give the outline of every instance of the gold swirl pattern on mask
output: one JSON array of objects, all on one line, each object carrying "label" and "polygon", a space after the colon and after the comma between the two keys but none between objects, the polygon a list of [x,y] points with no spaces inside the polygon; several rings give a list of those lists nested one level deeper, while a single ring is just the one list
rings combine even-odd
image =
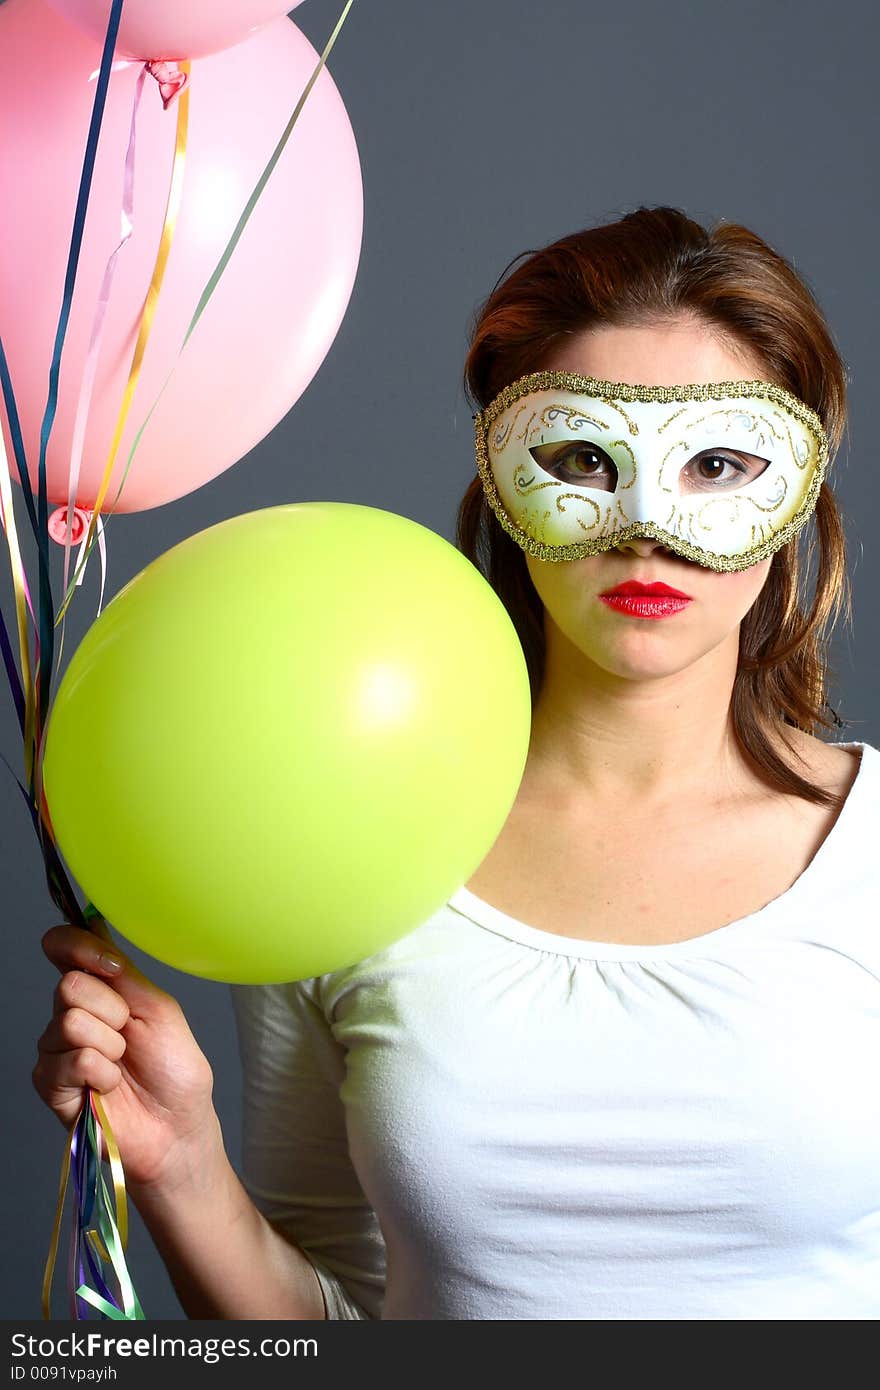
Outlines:
[{"label": "gold swirl pattern on mask", "polygon": [[[707,506],[699,510],[694,518],[696,527],[699,531],[692,527],[691,532],[695,540],[699,541],[701,533],[710,533],[713,528],[712,521],[705,516],[705,512],[715,510],[717,515],[717,508]],[[755,543],[760,544],[765,539],[765,532],[769,528],[771,538],[774,533],[772,523],[760,521],[750,525],[750,533]],[[741,504],[748,502],[749,498],[731,498],[727,499],[713,499],[717,501],[725,500],[730,503],[734,511],[733,517],[728,519],[728,524],[741,522]]]},{"label": "gold swirl pattern on mask", "polygon": [[[557,414],[566,417],[572,428],[581,428],[574,421],[580,421],[610,433],[611,426],[608,422],[591,415],[576,407],[559,403],[551,403],[543,408],[541,413],[544,423],[549,427],[555,423],[551,417]],[[631,436],[636,437],[640,434],[638,423],[614,400],[605,400],[604,404],[623,420]]]},{"label": "gold swirl pattern on mask", "polygon": [[612,511],[609,509],[603,516],[598,532],[595,531],[595,524],[589,525],[579,516],[575,515],[574,519],[579,527],[597,540],[616,532],[620,529]]},{"label": "gold swirl pattern on mask", "polygon": [[617,519],[613,511],[609,509],[603,520],[598,533],[600,537],[611,536],[620,530]]},{"label": "gold swirl pattern on mask", "polygon": [[[829,444],[818,415],[790,392],[774,384],[756,380],[701,384],[679,387],[648,387],[604,381],[563,372],[532,373],[506,386],[488,406],[474,417],[476,465],[487,501],[502,528],[524,551],[543,561],[558,563],[602,552],[625,539],[637,536],[656,539],[670,550],[718,572],[738,572],[775,553],[799,531],[815,508],[828,465]],[[546,389],[565,389],[615,403],[619,400],[673,403],[694,400],[722,400],[734,397],[770,400],[792,414],[812,435],[816,443],[815,467],[804,499],[794,516],[770,537],[740,553],[720,555],[686,541],[652,522],[628,527],[613,537],[570,543],[547,543],[527,533],[509,516],[498,493],[488,453],[488,428],[495,418],[522,396]]]},{"label": "gold swirl pattern on mask", "polygon": [[589,526],[585,526],[585,529],[589,529],[598,524],[605,509],[601,508],[593,498],[586,496],[582,493],[566,492],[556,497],[556,508],[559,513],[565,514],[567,510],[563,503],[568,500],[574,500],[579,503],[592,508],[595,515],[595,521]]},{"label": "gold swirl pattern on mask", "polygon": [[543,538],[546,534],[547,528],[550,522],[552,514],[550,510],[544,510],[539,521],[536,521],[536,530],[543,543]]},{"label": "gold swirl pattern on mask", "polygon": [[765,533],[769,526],[771,537],[773,533],[772,525],[759,521],[752,524],[750,528],[751,534],[753,539],[753,543],[757,544],[763,541],[765,537]]},{"label": "gold swirl pattern on mask", "polygon": [[656,427],[656,433],[658,437],[661,434],[670,426],[683,415],[687,413],[687,407],[683,406],[675,411],[664,420],[661,424]]},{"label": "gold swirl pattern on mask", "polygon": [[[686,518],[677,501],[673,506],[671,511],[664,524],[666,529],[680,540],[685,542],[687,523]],[[650,525],[648,521],[641,524],[647,529]]]},{"label": "gold swirl pattern on mask", "polygon": [[[567,427],[573,430],[579,430],[584,426],[591,426],[607,432],[611,427],[606,422],[574,408],[560,404],[551,404],[541,409],[538,422],[551,429],[556,422],[555,416],[562,416]],[[524,434],[524,440],[532,435],[530,430]]]},{"label": "gold swirl pattern on mask", "polygon": [[[803,437],[799,441],[803,448],[802,454],[799,453],[792,437],[792,425],[790,417],[774,409],[766,413],[760,412],[748,413],[739,408],[728,411],[712,411],[693,422],[693,428],[706,424],[714,420],[718,415],[739,417],[750,422],[747,427],[749,432],[756,433],[763,425],[770,435],[774,454],[779,447],[786,448],[795,466],[801,473],[813,460],[813,456]],[[763,431],[755,440],[753,446],[755,452],[765,447]],[[746,486],[747,481],[738,486]]]},{"label": "gold swirl pattern on mask", "polygon": [[503,452],[512,434],[512,428],[513,422],[510,421],[500,426],[496,432],[493,441],[493,446],[497,453]]},{"label": "gold swirl pattern on mask", "polygon": [[612,441],[609,446],[609,450],[621,449],[628,455],[632,470],[632,475],[626,483],[620,485],[616,491],[620,492],[629,489],[635,484],[638,474],[638,463],[634,452],[632,448],[626,440],[621,439]]},{"label": "gold swirl pattern on mask", "polygon": [[[697,519],[693,507],[686,513],[680,512],[676,529],[681,536],[685,534],[692,544],[698,545],[701,538],[697,531],[696,526]],[[711,530],[711,526],[706,529]]]},{"label": "gold swirl pattern on mask", "polygon": [[522,476],[526,470],[524,464],[519,464],[514,472],[513,481],[516,492],[521,496],[528,496],[540,489],[548,487],[560,487],[559,481],[553,478],[538,482],[534,481],[534,474],[531,480],[527,480]]},{"label": "gold swirl pattern on mask", "polygon": [[726,498],[710,499],[701,507],[697,510],[695,520],[700,532],[710,532],[713,528],[711,519],[707,518],[706,513],[714,513],[717,520],[718,514],[718,504],[722,503],[729,508],[730,514],[722,520],[722,524],[731,524],[740,520],[741,516],[741,505],[745,498],[732,496]]},{"label": "gold swirl pattern on mask", "polygon": [[618,401],[609,402],[624,421],[632,437],[638,437],[640,432],[638,423],[625,411]]},{"label": "gold swirl pattern on mask", "polygon": [[[664,473],[669,459],[675,451],[680,449],[689,455],[689,449],[686,440],[677,440],[667,451],[663,456],[660,465],[658,477],[660,489],[665,493],[678,495],[678,489],[666,485],[663,480]],[[680,468],[677,476],[680,476]]]},{"label": "gold swirl pattern on mask", "polygon": [[730,494],[723,496],[706,498],[702,505],[696,507],[696,521],[702,531],[712,530],[711,524],[704,519],[709,512],[714,511],[722,504],[734,504],[734,521],[740,521],[742,506],[749,505],[757,511],[769,517],[781,508],[788,494],[788,483],[784,476],[780,475],[777,481],[777,496],[769,499],[765,506],[754,496],[747,494]]},{"label": "gold swirl pattern on mask", "polygon": [[[499,427],[495,434],[493,441],[493,447],[496,453],[504,452],[511,440],[516,437],[516,427],[523,414],[528,414],[529,410],[528,404],[524,404],[514,413],[510,420]],[[536,416],[537,412],[532,410],[519,438],[524,441]]]},{"label": "gold swirl pattern on mask", "polygon": [[793,436],[792,428],[788,420],[783,420],[783,427],[785,438],[792,461],[799,471],[803,472],[813,463],[814,455],[809,446],[809,441],[801,434],[796,440]]},{"label": "gold swirl pattern on mask", "polygon": [[[759,411],[747,412],[739,406],[726,409],[712,410],[692,421],[688,428],[690,430],[712,423],[720,416],[724,419],[742,420],[747,422],[744,427],[748,433],[756,433],[761,423],[765,425],[776,443],[781,444],[785,442],[786,432],[784,417],[778,410],[772,410],[765,414]],[[773,421],[774,417],[784,423],[779,431],[774,426]],[[683,412],[677,412],[668,423]],[[722,444],[716,447],[727,447]]]},{"label": "gold swirl pattern on mask", "polygon": [[763,512],[775,512],[783,503],[787,497],[789,489],[788,481],[784,474],[780,474],[776,483],[777,496],[770,495],[767,500],[767,506],[762,506],[757,497],[749,494],[743,498]]}]

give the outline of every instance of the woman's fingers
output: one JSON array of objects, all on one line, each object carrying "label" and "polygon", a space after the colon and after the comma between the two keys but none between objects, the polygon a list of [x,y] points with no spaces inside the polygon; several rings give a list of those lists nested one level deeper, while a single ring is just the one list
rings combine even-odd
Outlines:
[{"label": "woman's fingers", "polygon": [[119,1061],[126,1049],[126,1042],[119,1032],[82,1008],[71,1008],[51,1020],[37,1044],[39,1053],[56,1054],[87,1048],[92,1048],[114,1062]]},{"label": "woman's fingers", "polygon": [[62,972],[72,969],[82,969],[109,979],[115,978],[124,967],[124,958],[121,952],[93,933],[66,924],[50,928],[42,937],[42,946],[45,954]]},{"label": "woman's fingers", "polygon": [[141,973],[115,944],[109,944],[91,932],[65,924],[50,928],[41,939],[44,952],[63,974],[75,971],[83,971],[102,978],[124,999],[131,1013],[148,1021],[164,1021],[172,1014],[180,1013],[178,1002]]},{"label": "woman's fingers", "polygon": [[[118,1063],[126,1049],[126,1041],[116,1029],[82,1007],[70,1007],[52,1017],[38,1042],[38,1060],[32,1072],[32,1081],[39,1095],[55,1112],[65,1125],[69,1125],[82,1107],[83,1087],[88,1086],[101,1093],[113,1091],[123,1077]],[[125,1003],[117,998],[117,1005]]]},{"label": "woman's fingers", "polygon": [[33,1084],[39,1095],[59,1116],[64,1123],[69,1124],[82,1107],[82,1091],[85,1085],[100,1093],[112,1091],[121,1081],[120,1067],[93,1047],[84,1047],[75,1050],[58,1053],[41,1052],[32,1074]]},{"label": "woman's fingers", "polygon": [[119,993],[110,985],[84,971],[74,970],[63,975],[56,986],[53,1001],[53,1015],[56,1019],[69,1010],[83,1010],[99,1019],[110,1028],[119,1030],[124,1027],[130,1015],[129,1006]]}]

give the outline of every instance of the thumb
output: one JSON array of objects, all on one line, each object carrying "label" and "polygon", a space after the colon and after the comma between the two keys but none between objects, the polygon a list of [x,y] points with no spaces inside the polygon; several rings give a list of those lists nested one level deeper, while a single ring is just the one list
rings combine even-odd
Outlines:
[{"label": "thumb", "polygon": [[[108,945],[110,949],[101,953],[101,971],[111,979],[113,986],[128,1004],[133,1015],[147,1017],[166,1012],[170,1007],[179,1008],[177,1000],[146,976],[122,950],[114,939],[105,918],[99,913],[93,912],[87,918],[90,931]],[[111,969],[117,962],[119,967]]]}]

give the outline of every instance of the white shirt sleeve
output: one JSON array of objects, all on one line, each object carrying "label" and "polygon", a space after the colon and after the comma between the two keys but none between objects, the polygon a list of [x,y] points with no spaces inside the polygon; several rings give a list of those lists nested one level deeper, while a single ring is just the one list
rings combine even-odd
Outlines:
[{"label": "white shirt sleeve", "polygon": [[317,998],[314,979],[278,985],[234,985],[232,991],[243,1071],[243,1183],[253,1202],[273,1226],[297,1245],[311,1262],[321,1285],[327,1319],[380,1318],[385,1281],[385,1246],[377,1219],[365,1196],[350,1159],[344,1109],[338,1090],[345,1074],[345,1049],[337,1042]]}]

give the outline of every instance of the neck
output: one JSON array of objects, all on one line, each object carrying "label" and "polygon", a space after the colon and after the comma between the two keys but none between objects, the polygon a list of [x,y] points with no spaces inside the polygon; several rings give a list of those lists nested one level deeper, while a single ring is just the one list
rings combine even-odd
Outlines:
[{"label": "neck", "polygon": [[566,798],[586,795],[597,805],[604,800],[658,804],[684,796],[728,792],[748,775],[733,737],[729,709],[738,656],[738,628],[716,648],[682,671],[653,678],[634,678],[600,668],[573,645],[548,620],[545,676],[533,714],[529,755],[523,780],[524,788]]}]

